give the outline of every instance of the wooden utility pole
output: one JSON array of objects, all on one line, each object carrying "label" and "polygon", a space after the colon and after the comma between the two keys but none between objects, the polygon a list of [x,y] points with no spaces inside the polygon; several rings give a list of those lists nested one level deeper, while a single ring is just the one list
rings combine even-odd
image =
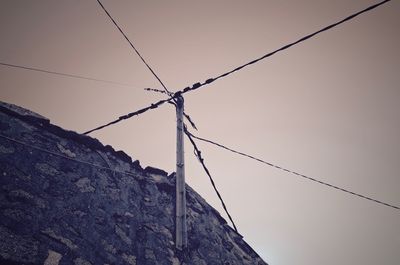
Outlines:
[{"label": "wooden utility pole", "polygon": [[184,104],[184,100],[182,96],[178,96],[176,102],[177,126],[177,153],[176,176],[176,240],[176,247],[178,250],[182,250],[187,247],[187,235],[186,212],[186,204],[185,181],[184,152],[184,128],[183,122]]}]

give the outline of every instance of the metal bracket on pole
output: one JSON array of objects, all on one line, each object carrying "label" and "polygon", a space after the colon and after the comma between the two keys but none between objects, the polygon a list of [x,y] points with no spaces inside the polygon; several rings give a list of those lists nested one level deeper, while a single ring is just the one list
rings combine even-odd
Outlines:
[{"label": "metal bracket on pole", "polygon": [[183,122],[184,104],[184,100],[182,96],[178,96],[176,101],[177,127],[177,153],[176,176],[176,237],[176,249],[181,250],[187,248],[187,234],[186,211],[186,204],[185,181],[184,152],[184,127]]}]

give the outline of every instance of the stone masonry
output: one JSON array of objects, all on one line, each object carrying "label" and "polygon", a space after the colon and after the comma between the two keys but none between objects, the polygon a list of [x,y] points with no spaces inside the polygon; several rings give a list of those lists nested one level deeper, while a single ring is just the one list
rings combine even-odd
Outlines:
[{"label": "stone masonry", "polygon": [[201,196],[187,185],[188,250],[181,252],[177,251],[174,245],[175,187],[175,176],[159,169],[149,167],[144,169],[124,153],[103,145],[95,139],[70,131],[64,130],[50,123],[46,118],[29,111],[7,103],[0,103],[0,264],[89,265],[123,264],[136,265],[225,264],[248,264],[257,265],[266,264],[252,249]]}]

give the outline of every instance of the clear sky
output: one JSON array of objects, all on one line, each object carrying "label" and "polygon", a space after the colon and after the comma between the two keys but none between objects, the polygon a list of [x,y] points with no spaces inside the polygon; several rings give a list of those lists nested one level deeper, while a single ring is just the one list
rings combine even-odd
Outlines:
[{"label": "clear sky", "polygon": [[[185,96],[186,109],[200,129],[196,134],[310,176],[395,205],[400,206],[400,52],[400,2],[396,0],[308,41]],[[15,64],[130,84],[125,86],[58,76],[0,66],[0,100],[13,103],[40,113],[66,129],[83,132],[160,99],[164,96],[144,91],[145,87],[160,88],[159,84],[134,53],[94,0],[34,0],[0,0],[0,62]],[[346,194],[199,142],[206,162],[242,235],[249,244],[269,263],[275,265],[339,264],[344,265],[400,265],[400,211]],[[375,3],[371,0],[181,1],[103,1],[105,5],[170,90],[175,91],[197,82],[222,73]],[[92,136],[140,160],[142,166],[152,165],[173,172],[175,165],[175,111],[170,104],[95,133]],[[223,214],[218,200],[190,145],[186,141],[186,162],[187,182]]]}]

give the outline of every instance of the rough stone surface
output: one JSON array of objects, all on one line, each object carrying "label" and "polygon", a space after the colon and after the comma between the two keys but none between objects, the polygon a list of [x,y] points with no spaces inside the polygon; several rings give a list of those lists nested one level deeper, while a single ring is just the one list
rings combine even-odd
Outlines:
[{"label": "rough stone surface", "polygon": [[124,153],[107,146],[92,138],[59,128],[41,116],[18,107],[0,103],[0,264],[61,264],[90,265],[101,264],[156,265],[212,264],[266,264],[225,221],[218,212],[190,187],[186,186],[187,193],[188,247],[184,252],[177,251],[174,246],[175,186],[174,174],[168,175],[165,171],[154,168],[142,169],[138,161],[134,161]]},{"label": "rough stone surface", "polygon": [[60,253],[50,250],[47,252],[49,253],[47,258],[44,263],[44,265],[59,265],[60,259],[61,261],[62,255]]}]

